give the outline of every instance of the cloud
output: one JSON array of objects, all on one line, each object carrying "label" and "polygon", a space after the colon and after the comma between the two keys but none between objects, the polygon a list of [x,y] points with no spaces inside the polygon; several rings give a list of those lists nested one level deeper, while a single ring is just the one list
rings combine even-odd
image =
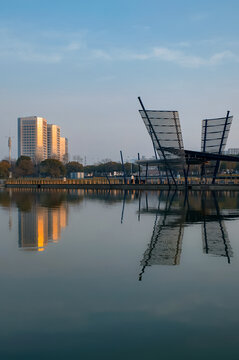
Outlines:
[{"label": "cloud", "polygon": [[92,58],[96,59],[111,60],[112,60],[112,56],[110,54],[103,50],[99,49],[94,49],[96,50],[92,50],[91,53]]},{"label": "cloud", "polygon": [[61,61],[62,57],[60,53],[56,51],[52,51],[48,48],[42,49],[37,41],[33,43],[28,41],[19,39],[19,38],[12,35],[8,30],[4,29],[0,29],[0,58],[11,59],[15,59],[23,61],[32,62],[53,63],[57,63]]},{"label": "cloud", "polygon": [[[156,46],[141,52],[122,48],[94,48],[94,46],[89,46],[82,33],[73,33],[65,34],[62,38],[58,32],[40,33],[33,38],[29,35],[28,39],[13,34],[7,29],[0,29],[0,58],[11,59],[15,59],[16,61],[33,62],[53,64],[69,60],[79,64],[79,61],[87,61],[91,60],[102,61],[147,61],[151,60],[174,64],[181,67],[194,68],[219,65],[227,61],[239,62],[239,56],[235,53],[228,49],[214,53],[209,56],[196,55],[192,53],[192,46],[186,41],[175,43],[169,47]],[[207,54],[210,52],[207,50]]]},{"label": "cloud", "polygon": [[183,67],[192,68],[196,68],[204,66],[209,66],[218,65],[222,63],[227,60],[230,60],[235,62],[239,62],[239,57],[231,51],[227,50],[221,52],[215,53],[208,57],[199,56],[187,53],[180,50],[171,49],[166,47],[155,47],[149,51],[143,53],[127,51],[123,50],[124,51],[118,50],[108,55],[110,59],[119,60],[129,61],[136,60],[142,61],[151,60],[156,60],[175,64]]},{"label": "cloud", "polygon": [[62,34],[58,32],[41,32],[32,37],[31,34],[23,37],[15,34],[10,29],[4,28],[0,28],[0,58],[10,59],[14,59],[18,61],[29,62],[35,62],[53,64],[60,62],[70,54],[79,52],[85,48],[85,44],[80,33]]},{"label": "cloud", "polygon": [[214,54],[209,57],[205,57],[197,56],[185,53],[181,51],[168,49],[169,48],[165,48],[159,47],[161,48],[154,48],[152,56],[160,60],[166,61],[178,64],[178,65],[186,67],[194,67],[192,68],[203,66],[217,65],[221,63],[225,60],[234,60],[238,61],[238,57],[228,50]]},{"label": "cloud", "polygon": [[76,51],[81,49],[82,48],[82,44],[77,42],[71,42],[66,46],[65,50],[68,51]]}]

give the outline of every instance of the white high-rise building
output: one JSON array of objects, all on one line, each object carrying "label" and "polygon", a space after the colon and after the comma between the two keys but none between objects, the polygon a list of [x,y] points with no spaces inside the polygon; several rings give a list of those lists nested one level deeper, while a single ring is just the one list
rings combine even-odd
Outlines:
[{"label": "white high-rise building", "polygon": [[68,161],[68,139],[64,137],[60,137],[60,161],[64,162],[62,163],[67,163]]},{"label": "white high-rise building", "polygon": [[41,117],[35,116],[28,117],[18,117],[18,157],[23,156],[28,156],[34,161],[39,162],[47,158],[47,123],[46,119]]},{"label": "white high-rise building", "polygon": [[52,124],[48,124],[47,127],[47,144],[48,154],[48,158],[51,158],[60,160],[60,127],[56,125]]}]

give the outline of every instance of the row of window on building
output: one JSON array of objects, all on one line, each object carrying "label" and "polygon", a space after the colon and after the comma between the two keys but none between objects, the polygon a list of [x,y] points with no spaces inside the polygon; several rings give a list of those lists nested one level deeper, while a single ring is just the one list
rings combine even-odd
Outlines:
[{"label": "row of window on building", "polygon": [[47,120],[44,118],[36,116],[29,117],[18,117],[18,156],[29,156],[34,161],[40,161],[44,160],[48,158],[53,158],[61,161],[65,163],[68,162],[68,139],[65,137],[61,136],[60,126],[53,124],[47,124]]}]

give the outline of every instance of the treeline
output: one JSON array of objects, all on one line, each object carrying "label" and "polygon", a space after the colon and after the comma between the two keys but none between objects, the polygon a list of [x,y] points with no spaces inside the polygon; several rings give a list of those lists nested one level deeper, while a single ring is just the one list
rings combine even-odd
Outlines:
[{"label": "treeline", "polygon": [[[69,177],[71,172],[84,172],[86,176],[107,176],[117,174],[123,171],[121,163],[117,162],[109,161],[105,162],[101,162],[97,164],[84,166],[80,162],[74,161],[68,162],[67,164],[63,164],[61,161],[54,159],[47,159],[38,164],[33,163],[30,157],[22,156],[17,159],[17,161],[10,164],[7,160],[0,161],[0,178],[8,178],[11,171],[12,177],[16,178],[23,177],[53,177],[51,178]],[[129,176],[132,172],[136,172],[138,170],[138,166],[130,163],[125,163],[124,166],[126,175]]]}]

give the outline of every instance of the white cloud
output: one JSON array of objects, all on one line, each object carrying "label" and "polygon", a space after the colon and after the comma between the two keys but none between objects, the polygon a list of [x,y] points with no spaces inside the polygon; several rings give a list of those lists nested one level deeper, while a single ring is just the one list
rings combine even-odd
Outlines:
[{"label": "white cloud", "polygon": [[81,49],[82,48],[82,44],[78,42],[73,41],[75,42],[71,42],[66,46],[65,50],[68,51],[76,51]]},{"label": "white cloud", "polygon": [[111,60],[112,60],[112,56],[110,54],[103,50],[99,49],[96,49],[91,51],[91,56],[96,59]]},{"label": "white cloud", "polygon": [[238,57],[234,55],[231,51],[225,51],[218,53],[216,53],[208,57],[197,56],[185,53],[181,51],[168,49],[169,48],[154,48],[152,57],[154,57],[164,61],[172,62],[185,67],[198,67],[202,66],[215,65],[219,64],[225,60],[230,59],[238,61]]},{"label": "white cloud", "polygon": [[227,60],[231,60],[235,62],[239,62],[239,57],[231,51],[227,50],[221,52],[215,53],[208,57],[199,56],[187,53],[180,50],[176,50],[165,47],[155,47],[147,52],[143,53],[117,50],[112,54],[108,55],[112,58],[110,59],[121,60],[139,60],[143,61],[148,60],[157,60],[172,63],[184,67],[192,68],[196,68],[204,66],[209,66],[218,65]]},{"label": "white cloud", "polygon": [[73,59],[77,64],[80,61],[97,60],[106,61],[140,61],[157,60],[163,62],[171,63],[183,67],[192,68],[196,68],[208,66],[215,66],[227,61],[239,62],[239,56],[235,53],[229,50],[225,50],[213,53],[209,56],[196,55],[192,53],[192,46],[186,41],[176,43],[170,47],[157,46],[145,51],[139,52],[121,48],[111,48],[107,49],[90,47],[87,43],[82,34],[78,34],[70,33],[61,38],[59,33],[40,33],[37,38],[32,39],[30,36],[27,40],[12,34],[8,29],[0,29],[0,57],[15,59],[19,61],[46,63],[52,64],[61,62],[67,59]]}]

